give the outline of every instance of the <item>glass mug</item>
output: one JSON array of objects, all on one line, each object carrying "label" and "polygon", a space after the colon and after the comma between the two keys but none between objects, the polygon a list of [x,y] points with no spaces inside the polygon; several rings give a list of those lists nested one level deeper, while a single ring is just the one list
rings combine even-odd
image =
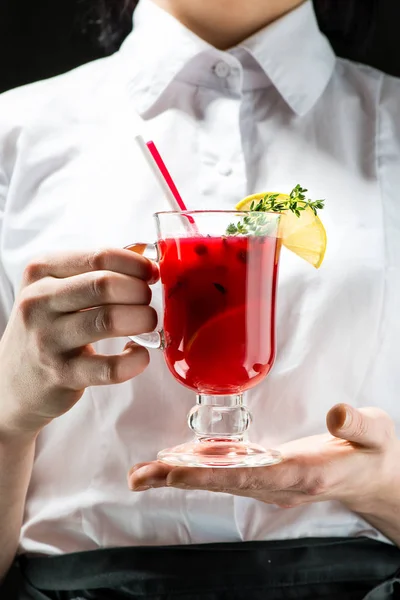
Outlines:
[{"label": "glass mug", "polygon": [[212,211],[159,212],[154,215],[158,241],[154,244],[138,243],[128,246],[129,250],[142,254],[158,263],[163,294],[163,325],[162,330],[130,338],[145,347],[162,349],[169,370],[178,382],[196,392],[197,402],[188,415],[188,423],[195,436],[194,441],[159,452],[157,459],[172,465],[203,467],[236,467],[270,465],[281,461],[279,452],[266,449],[247,440],[247,433],[251,420],[250,412],[243,402],[243,393],[263,381],[273,365],[276,350],[275,317],[280,241],[277,235],[280,215],[276,213],[262,213],[269,226],[251,235],[226,235],[227,226],[232,223],[236,224],[253,215],[247,212]]}]

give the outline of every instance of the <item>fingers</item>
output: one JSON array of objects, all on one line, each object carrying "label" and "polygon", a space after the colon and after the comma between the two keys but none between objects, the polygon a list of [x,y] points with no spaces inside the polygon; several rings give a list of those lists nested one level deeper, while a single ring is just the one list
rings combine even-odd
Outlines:
[{"label": "fingers", "polygon": [[[226,487],[227,479],[224,487],[220,484],[213,487],[208,487],[211,473],[209,469],[178,468],[158,462],[136,464],[130,471],[127,477],[129,490],[136,492],[146,491],[152,488],[171,487],[182,489],[196,489],[233,494],[237,496],[252,497],[269,504],[274,504],[284,508],[292,508],[308,502],[314,501],[316,497],[310,497],[300,491],[292,490],[267,490],[264,482],[262,489],[255,490],[247,484],[241,488],[237,488],[237,478],[234,473],[229,480],[230,484],[236,487]],[[236,469],[223,470],[218,468],[219,477],[228,471],[232,474]],[[244,476],[246,470],[242,469]]]},{"label": "fingers", "polygon": [[128,486],[133,491],[143,491],[152,487],[162,487],[167,485],[167,478],[170,472],[174,471],[174,467],[165,464],[160,462],[154,462],[150,463],[141,463],[133,467],[128,474]]},{"label": "fingers", "polygon": [[45,277],[66,278],[85,273],[96,271],[111,271],[139,278],[145,281],[154,283],[158,278],[158,268],[156,264],[140,255],[124,249],[103,249],[98,251],[69,253],[68,256],[64,253],[36,260],[26,267],[23,279],[23,285],[27,286]]},{"label": "fingers", "polygon": [[213,468],[174,467],[158,462],[154,462],[135,466],[128,475],[129,488],[135,491],[140,491],[144,488],[165,486],[186,489],[193,489],[232,493],[247,495],[253,495],[259,492],[264,493],[289,488],[295,480],[291,466],[284,473],[280,465],[266,467],[225,469]]},{"label": "fingers", "polygon": [[[175,487],[199,489],[214,491],[240,490],[245,488],[255,490],[259,488],[260,482],[260,473],[256,473],[257,469],[248,468],[238,469],[216,469],[212,468],[208,469],[201,468],[197,469],[189,468],[179,468],[172,471],[168,476],[167,481],[168,485]],[[261,467],[263,472],[266,470]]]},{"label": "fingers", "polygon": [[63,315],[54,322],[52,328],[52,338],[60,351],[64,352],[90,344],[104,339],[137,335],[153,331],[157,325],[157,314],[153,307],[140,305],[136,306],[114,305],[108,305],[76,313]]},{"label": "fingers", "polygon": [[245,495],[257,494],[257,492],[271,492],[277,490],[290,488],[294,484],[295,480],[292,471],[291,466],[287,465],[287,469],[283,469],[282,464],[264,467],[226,469],[214,468],[205,469],[203,468],[196,469],[190,468],[177,468],[169,473],[167,479],[167,485],[178,487],[215,491],[230,492],[235,489],[235,493],[245,492]]},{"label": "fingers", "polygon": [[68,388],[79,390],[91,386],[108,385],[122,383],[129,380],[143,372],[149,363],[149,354],[146,349],[133,343],[129,343],[121,354],[117,355],[104,355],[84,352],[67,360],[64,367],[61,372],[63,380],[59,382],[61,386],[64,382]]},{"label": "fingers", "polygon": [[82,274],[61,280],[48,278],[35,284],[38,295],[43,287],[42,299],[46,304],[46,309],[55,312],[72,312],[108,304],[131,305],[149,304],[151,300],[151,290],[149,286],[144,280],[123,274],[106,271],[98,271]]},{"label": "fingers", "polygon": [[383,449],[393,440],[395,435],[393,422],[389,415],[380,409],[373,407],[357,409],[345,404],[340,404],[333,407],[329,412],[327,416],[327,426],[330,433],[336,437],[352,442],[371,449]]}]

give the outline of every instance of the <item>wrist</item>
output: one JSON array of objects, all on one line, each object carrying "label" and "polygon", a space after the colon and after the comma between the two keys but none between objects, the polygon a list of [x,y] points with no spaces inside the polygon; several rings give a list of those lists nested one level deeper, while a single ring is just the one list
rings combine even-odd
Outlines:
[{"label": "wrist", "polygon": [[400,495],[389,491],[385,492],[384,490],[380,499],[376,498],[359,503],[351,509],[373,527],[379,531],[387,538],[400,547]]},{"label": "wrist", "polygon": [[33,443],[42,429],[48,422],[44,423],[36,418],[29,415],[24,414],[20,407],[19,403],[13,400],[9,402],[6,396],[2,406],[0,406],[0,443],[10,445],[21,445]]},{"label": "wrist", "polygon": [[37,437],[40,432],[40,429],[36,430],[26,430],[6,423],[0,422],[0,445],[4,447],[22,448],[30,446],[36,442]]}]

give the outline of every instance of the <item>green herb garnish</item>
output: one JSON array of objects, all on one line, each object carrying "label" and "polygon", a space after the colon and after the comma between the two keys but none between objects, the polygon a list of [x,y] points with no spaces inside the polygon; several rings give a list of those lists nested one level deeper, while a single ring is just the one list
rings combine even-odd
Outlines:
[{"label": "green herb garnish", "polygon": [[[257,212],[261,213],[272,212],[280,213],[289,210],[299,217],[303,211],[310,207],[316,216],[318,210],[324,208],[324,200],[320,200],[312,201],[306,198],[307,189],[303,188],[299,185],[297,185],[291,192],[287,200],[282,201],[279,193],[267,194],[261,199],[252,201],[249,212]],[[237,223],[231,223],[226,230],[226,235],[253,235],[257,236],[266,235],[270,232],[271,225],[275,226],[266,214],[256,215],[252,214],[245,217]]]}]

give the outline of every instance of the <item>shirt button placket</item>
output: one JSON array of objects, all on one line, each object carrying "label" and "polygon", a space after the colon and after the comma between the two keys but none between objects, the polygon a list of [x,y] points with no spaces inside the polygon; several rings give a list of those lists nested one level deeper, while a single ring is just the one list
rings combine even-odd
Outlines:
[{"label": "shirt button placket", "polygon": [[223,208],[232,209],[237,201],[245,195],[246,185],[246,171],[242,145],[240,125],[241,93],[241,65],[231,65],[220,59],[212,66],[212,71],[215,77],[220,80],[223,87],[217,86],[221,91],[212,90],[208,93],[204,90],[207,129],[202,128],[201,135],[201,152],[203,159],[202,179],[201,184],[203,196],[207,197],[211,208]]}]

